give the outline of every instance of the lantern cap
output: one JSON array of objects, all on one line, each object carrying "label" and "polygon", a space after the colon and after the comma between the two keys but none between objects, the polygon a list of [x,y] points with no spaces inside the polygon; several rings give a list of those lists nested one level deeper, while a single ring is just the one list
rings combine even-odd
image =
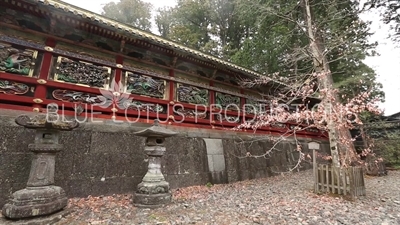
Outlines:
[{"label": "lantern cap", "polygon": [[165,128],[160,126],[159,121],[160,120],[155,119],[154,122],[153,126],[152,126],[141,131],[135,132],[134,134],[138,136],[147,137],[169,137],[177,135],[178,133]]},{"label": "lantern cap", "polygon": [[47,115],[41,114],[30,117],[26,115],[22,115],[18,116],[15,120],[16,124],[17,124],[26,128],[33,129],[46,129],[63,130],[67,131],[72,130],[78,127],[79,123],[76,121],[65,121],[67,120],[61,118],[61,116],[57,117],[51,117]]}]

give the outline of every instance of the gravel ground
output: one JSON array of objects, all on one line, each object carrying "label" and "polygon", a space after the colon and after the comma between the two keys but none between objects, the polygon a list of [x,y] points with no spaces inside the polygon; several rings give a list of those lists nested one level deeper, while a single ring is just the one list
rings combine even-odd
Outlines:
[{"label": "gravel ground", "polygon": [[131,201],[132,195],[119,195],[99,197],[90,197],[82,199],[71,199],[68,207],[74,211],[58,223],[58,225],[71,224],[181,224],[219,224],[223,225],[268,224],[311,224],[342,224],[351,225],[355,224],[388,225],[395,225],[400,224],[400,171],[389,171],[388,176],[380,177],[366,177],[367,195],[354,201],[331,195],[317,195],[312,192],[312,171],[305,171],[300,173],[281,175],[264,179],[246,181],[223,185],[215,185],[211,187],[201,186],[191,187],[173,190],[173,203],[161,209],[139,209],[132,206]]}]

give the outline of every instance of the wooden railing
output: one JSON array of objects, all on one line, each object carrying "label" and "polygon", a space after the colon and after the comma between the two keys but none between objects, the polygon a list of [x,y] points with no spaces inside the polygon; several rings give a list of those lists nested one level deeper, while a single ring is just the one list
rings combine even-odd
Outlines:
[{"label": "wooden railing", "polygon": [[350,195],[353,197],[361,196],[365,196],[366,192],[364,178],[364,171],[362,167],[349,167],[347,168],[333,167],[327,164],[317,164],[314,168],[314,180],[315,192],[318,193],[324,192],[342,195]]},{"label": "wooden railing", "polygon": [[[211,128],[211,127],[232,128],[256,116],[245,107],[246,103],[265,104],[263,99],[255,99],[240,92],[235,92],[215,87],[212,82],[208,85],[173,76],[175,69],[171,67],[168,73],[160,73],[126,64],[121,56],[116,56],[114,62],[68,51],[57,48],[55,41],[48,40],[43,44],[25,41],[2,35],[0,39],[2,45],[0,51],[9,54],[8,58],[0,59],[0,99],[0,107],[40,112],[44,112],[48,103],[57,103],[62,109],[64,114],[74,116],[76,108],[80,106],[83,110],[82,116],[97,117],[107,119],[113,118],[123,120],[127,118],[139,122],[148,122],[156,118],[171,124],[184,120],[184,124],[192,124],[196,127]],[[102,101],[101,96],[108,93],[112,97],[116,92],[121,93],[124,100],[130,99],[131,106],[120,107],[99,105]],[[294,123],[283,123],[263,127],[258,130],[262,132],[282,134],[293,132]],[[296,134],[314,137],[326,138],[327,134],[315,129],[304,129]],[[237,104],[239,108],[225,107],[230,104]],[[216,104],[226,108],[222,111]]]}]

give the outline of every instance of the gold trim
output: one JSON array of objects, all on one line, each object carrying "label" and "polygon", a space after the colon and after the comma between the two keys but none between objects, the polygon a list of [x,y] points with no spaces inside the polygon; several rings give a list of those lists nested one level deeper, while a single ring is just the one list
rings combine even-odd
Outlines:
[{"label": "gold trim", "polygon": [[117,112],[119,110],[115,108],[112,108],[111,111],[113,112]]},{"label": "gold trim", "polygon": [[38,108],[33,108],[33,112],[40,112],[40,109]]},{"label": "gold trim", "polygon": [[119,68],[123,68],[123,65],[121,64],[116,64],[116,67]]},{"label": "gold trim", "polygon": [[47,81],[43,79],[39,79],[38,78],[37,83],[42,84],[46,84],[47,82]]},{"label": "gold trim", "polygon": [[174,119],[174,117],[175,116],[171,115],[167,118],[172,119]]},{"label": "gold trim", "polygon": [[33,98],[33,102],[38,103],[38,104],[43,102],[44,101],[39,98],[35,98],[34,100]]},{"label": "gold trim", "polygon": [[49,52],[53,52],[54,50],[52,47],[46,46],[45,45],[44,49]]},{"label": "gold trim", "polygon": [[176,103],[174,101],[170,101],[169,104],[174,105]]}]

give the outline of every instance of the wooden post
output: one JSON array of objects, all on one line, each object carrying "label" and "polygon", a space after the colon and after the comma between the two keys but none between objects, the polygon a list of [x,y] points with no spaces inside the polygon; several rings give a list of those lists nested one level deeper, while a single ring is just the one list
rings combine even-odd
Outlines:
[{"label": "wooden post", "polygon": [[[35,99],[39,99],[43,101],[46,97],[47,91],[46,82],[48,79],[49,74],[51,71],[53,54],[52,56],[52,49],[51,51],[47,51],[43,53],[42,63],[40,69],[39,78],[38,76],[39,81],[44,79],[44,83],[38,83],[35,90],[34,97]],[[56,41],[51,38],[47,38],[45,44],[49,47],[54,48],[56,45]],[[33,104],[33,111],[39,112],[42,105],[38,104]]]},{"label": "wooden post", "polygon": [[315,186],[314,189],[315,193],[318,193],[319,191],[319,186],[318,182],[319,184],[318,177],[318,171],[316,161],[316,151],[317,150],[313,149],[313,163],[314,185]]},{"label": "wooden post", "polygon": [[[168,115],[170,122],[174,122],[174,107],[175,95],[174,97],[175,91],[175,82],[172,80],[171,80],[167,83],[169,84],[167,90],[169,94],[168,95],[168,101],[169,99],[168,108]],[[174,69],[170,69],[169,74],[170,77],[174,77],[175,76],[174,71]]]}]

